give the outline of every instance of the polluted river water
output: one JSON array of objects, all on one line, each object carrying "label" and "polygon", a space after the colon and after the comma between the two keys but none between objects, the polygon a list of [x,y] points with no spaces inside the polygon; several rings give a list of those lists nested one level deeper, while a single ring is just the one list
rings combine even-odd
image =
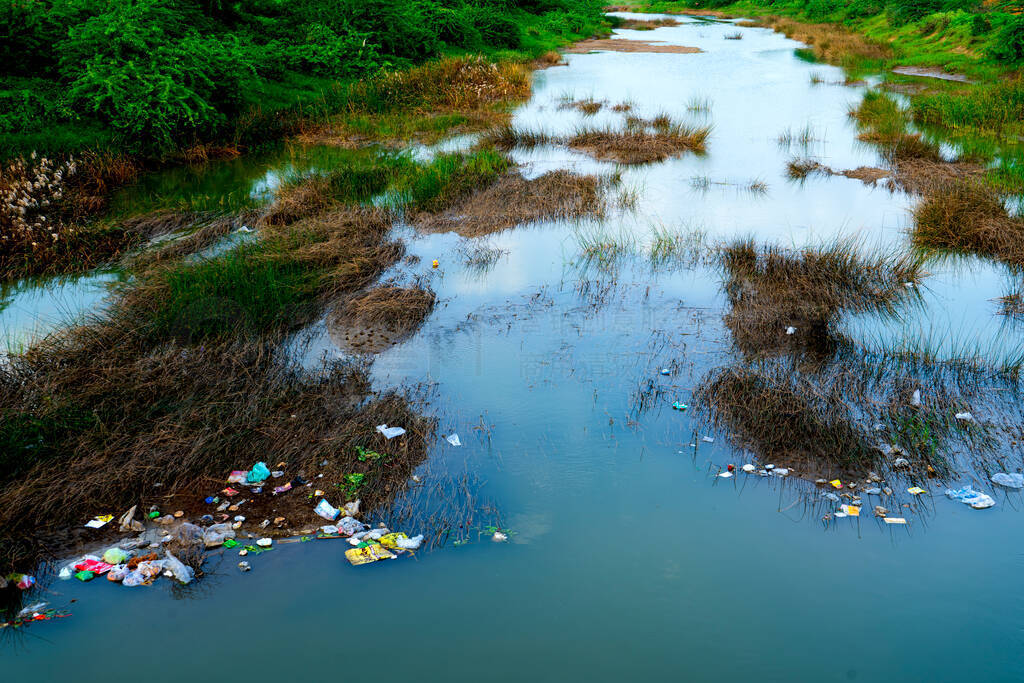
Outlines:
[{"label": "polluted river water", "polygon": [[[466,488],[486,509],[478,517],[509,531],[508,543],[496,543],[480,528],[457,530],[444,547],[391,562],[349,567],[340,542],[294,543],[250,559],[253,571],[239,574],[233,552],[211,554],[204,578],[184,587],[162,579],[149,588],[126,589],[106,581],[50,583],[39,597],[72,612],[70,617],[2,634],[4,679],[99,681],[135,670],[152,682],[241,676],[256,681],[354,676],[388,680],[630,680],[640,677],[738,681],[1024,680],[1024,601],[1012,588],[1024,567],[1022,499],[966,469],[943,484],[972,483],[996,499],[995,507],[978,511],[947,498],[934,480],[917,481],[928,492],[917,498],[898,492],[883,503],[908,519],[907,525],[887,525],[871,515],[823,521],[836,507],[810,482],[794,477],[716,476],[726,465],[752,462],[752,456],[671,403],[689,403],[706,374],[742,360],[722,319],[728,308],[719,268],[702,259],[652,263],[649,246],[662,225],[715,243],[748,236],[761,243],[797,248],[846,238],[862,249],[907,249],[914,197],[843,177],[788,180],[785,163],[799,153],[778,140],[786,130],[813,129],[810,154],[835,169],[883,165],[875,149],[858,141],[847,112],[867,86],[845,86],[841,69],[798,59],[796,43],[767,30],[680,16],[680,24],[644,32],[617,30],[615,37],[697,47],[701,53],[602,52],[566,55],[567,64],[536,73],[532,99],[515,112],[515,125],[554,133],[623,120],[607,106],[591,117],[559,105],[566,98],[632,103],[637,116],[670,115],[714,127],[705,152],[624,169],[604,221],[544,222],[473,240],[396,227],[419,262],[404,261],[384,277],[426,278],[440,302],[416,334],[373,358],[372,375],[376,388],[408,386],[438,420],[438,439],[419,475],[424,487],[470,475]],[[993,300],[1017,290],[1012,273],[988,261],[964,258],[926,262],[915,306],[897,321],[865,315],[843,318],[842,331],[860,348],[908,343],[931,334],[939,358],[974,349],[1009,358],[1024,338]],[[556,169],[609,175],[617,167],[553,145],[512,153],[529,177]],[[344,355],[326,318],[295,335],[292,349],[309,365]],[[230,176],[261,193],[281,169]],[[584,258],[594,241],[618,244],[618,259]],[[1006,472],[1021,469],[1019,449],[1007,440],[999,455]],[[394,523],[399,505],[372,518],[413,535],[424,530]],[[5,311],[4,327],[28,322]],[[439,437],[458,432],[459,448]]]}]

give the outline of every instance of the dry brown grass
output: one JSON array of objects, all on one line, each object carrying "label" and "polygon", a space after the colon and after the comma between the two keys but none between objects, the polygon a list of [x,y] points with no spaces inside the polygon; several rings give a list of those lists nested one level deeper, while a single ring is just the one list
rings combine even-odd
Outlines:
[{"label": "dry brown grass", "polygon": [[553,50],[544,53],[533,61],[532,65],[535,70],[539,70],[559,66],[566,66],[567,63],[559,52]]},{"label": "dry brown grass", "polygon": [[286,225],[306,217],[312,216],[325,210],[335,203],[335,192],[328,177],[321,175],[312,175],[294,183],[283,186],[277,193],[272,204],[266,210],[260,220],[261,224],[272,225]]},{"label": "dry brown grass", "polygon": [[631,126],[624,130],[581,130],[567,140],[571,148],[587,153],[597,159],[629,164],[639,164],[659,161],[688,152],[704,153],[706,146],[706,141],[711,131],[710,127],[694,127],[672,123],[663,126],[657,121],[648,127]]},{"label": "dry brown grass", "polygon": [[566,99],[559,103],[559,109],[563,110],[570,109],[574,109],[588,116],[593,115],[600,111],[608,102],[595,100],[591,98],[577,100],[573,99]]},{"label": "dry brown grass", "polygon": [[837,170],[810,159],[792,159],[787,166],[787,173],[790,178],[797,179],[803,179],[810,175],[841,176],[858,180],[869,185],[875,185],[879,181],[892,175],[891,171],[882,168],[861,166],[855,169]]},{"label": "dry brown grass", "polygon": [[[350,472],[366,473],[366,481],[357,494],[368,509],[380,504],[404,486],[414,467],[423,459],[432,424],[415,415],[402,399],[388,395],[363,405],[359,400],[367,390],[367,380],[358,372],[339,366],[318,377],[301,377],[282,361],[274,343],[249,343],[188,349],[172,346],[141,354],[117,345],[74,347],[74,339],[64,339],[46,352],[18,359],[0,372],[0,413],[8,420],[32,419],[62,425],[69,414],[80,415],[78,427],[58,429],[28,467],[13,479],[6,475],[0,487],[0,566],[27,570],[37,560],[57,550],[73,551],[75,543],[101,535],[81,528],[85,520],[105,511],[116,515],[138,503],[143,511],[155,504],[163,513],[181,509],[191,516],[214,511],[202,502],[204,496],[217,494],[231,469],[248,469],[257,459],[288,472],[288,479],[274,480],[276,486],[300,474],[325,490],[336,505],[346,498],[335,486]],[[274,497],[268,489],[262,494],[241,496],[252,500],[242,510],[253,530],[264,517],[286,516],[290,530],[318,525],[306,487]],[[406,437],[387,443],[373,429],[380,423],[402,425],[409,431]],[[383,462],[361,462],[356,455],[357,444],[389,455]]]},{"label": "dry brown grass", "polygon": [[[726,274],[725,289],[731,308],[724,319],[738,348],[747,354],[757,356],[800,350],[822,353],[830,351],[834,344],[832,333],[841,313],[871,311],[894,314],[898,305],[909,293],[904,283],[917,281],[920,271],[918,262],[906,256],[881,254],[861,255],[851,244],[841,243],[792,251],[773,246],[758,247],[752,240],[740,240],[722,247],[721,260]],[[786,333],[789,327],[795,328],[794,333]]]},{"label": "dry brown grass", "polygon": [[878,458],[879,452],[872,446],[871,435],[851,419],[848,399],[839,388],[826,386],[789,368],[758,368],[736,367],[713,371],[702,383],[695,396],[698,414],[719,429],[730,433],[730,437],[737,447],[751,450],[761,462],[794,468],[799,475],[806,477],[865,474]]},{"label": "dry brown grass", "polygon": [[912,238],[915,245],[928,249],[948,250],[979,254],[995,258],[1015,266],[1024,266],[1024,218],[1009,215],[996,192],[976,180],[962,179],[938,183],[924,190],[924,196],[914,210],[914,226]]},{"label": "dry brown grass", "polygon": [[632,30],[651,30],[661,27],[677,26],[681,23],[675,19],[666,17],[655,19],[621,19],[616,28]]},{"label": "dry brown grass", "polygon": [[588,217],[601,217],[605,209],[598,177],[590,175],[578,175],[562,170],[549,172],[534,179],[527,179],[516,172],[506,174],[489,186],[473,193],[450,209],[439,214],[421,213],[413,217],[413,223],[419,229],[434,232],[453,231],[467,237],[479,237],[534,221]]},{"label": "dry brown grass", "polygon": [[954,162],[936,161],[925,159],[901,159],[895,163],[894,185],[912,193],[924,194],[944,185],[960,181],[981,180],[985,173],[985,168],[979,164],[967,162]]},{"label": "dry brown grass", "polygon": [[689,54],[703,52],[700,48],[664,43],[622,39],[623,38],[591,38],[574,44],[565,51],[571,53],[586,53],[596,51],[609,51],[618,52],[643,53]]},{"label": "dry brown grass", "polygon": [[431,290],[416,286],[406,287],[391,285],[382,285],[348,299],[328,315],[327,324],[330,336],[341,347],[356,353],[377,353],[407,337],[420,326],[434,308],[437,298]]},{"label": "dry brown grass", "polygon": [[884,60],[892,58],[893,52],[889,46],[873,42],[861,35],[836,24],[816,24],[804,23],[783,17],[772,16],[762,19],[766,25],[790,38],[808,44],[817,59],[833,63],[846,64],[860,60]]},{"label": "dry brown grass", "polygon": [[185,257],[211,246],[221,239],[243,227],[253,226],[259,219],[257,212],[243,212],[239,214],[215,215],[190,212],[159,212],[130,220],[128,229],[133,229],[146,239],[180,232],[184,234],[174,236],[129,255],[124,260],[126,264],[134,268],[144,267]]},{"label": "dry brown grass", "polygon": [[889,161],[896,162],[903,160],[922,160],[936,162],[943,161],[938,146],[924,139],[922,135],[917,133],[897,133],[893,134],[876,131],[868,131],[858,135],[859,140],[877,145],[882,153]]}]

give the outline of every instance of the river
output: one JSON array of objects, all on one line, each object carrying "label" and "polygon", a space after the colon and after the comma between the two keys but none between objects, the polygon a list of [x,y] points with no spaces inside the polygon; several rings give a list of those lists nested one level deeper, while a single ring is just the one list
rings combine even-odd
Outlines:
[{"label": "river", "polygon": [[[790,181],[785,166],[795,153],[777,141],[783,130],[812,126],[816,156],[835,169],[882,165],[876,150],[858,141],[847,111],[868,85],[844,86],[842,69],[798,59],[798,44],[768,30],[681,16],[681,25],[615,36],[699,47],[697,54],[603,52],[567,55],[568,65],[537,72],[532,99],[515,112],[516,123],[557,132],[622,118],[606,108],[592,117],[557,106],[563,96],[632,103],[641,116],[662,112],[714,126],[707,153],[624,170],[622,183],[639,195],[636,211],[614,211],[600,224],[540,223],[486,238],[502,254],[489,269],[468,267],[462,254],[471,244],[454,234],[420,235],[399,227],[420,265],[399,264],[389,275],[400,279],[427,272],[441,303],[414,337],[378,355],[371,371],[377,388],[416,384],[428,413],[438,416],[440,434],[460,433],[461,448],[439,439],[421,473],[425,482],[470,471],[479,481],[474,490],[497,507],[510,542],[493,543],[485,532],[410,559],[351,568],[338,541],[286,545],[251,559],[253,571],[239,574],[233,554],[211,557],[209,575],[186,587],[165,580],[133,590],[106,581],[53,583],[40,598],[69,609],[73,616],[6,633],[1,656],[5,680],[107,681],[130,676],[152,683],[187,680],[363,680],[612,681],[642,679],[748,681],[1024,680],[1024,599],[1011,590],[1024,566],[1021,496],[980,481],[998,504],[978,511],[946,498],[934,483],[920,500],[898,495],[890,507],[906,505],[907,525],[887,525],[868,515],[822,522],[826,507],[811,483],[793,478],[715,475],[724,464],[749,461],[723,434],[706,431],[672,401],[688,402],[703,375],[739,359],[721,317],[727,308],[720,271],[705,263],[656,268],[640,252],[606,267],[581,262],[581,235],[627,235],[641,252],[658,225],[699,229],[713,242],[743,235],[789,247],[846,238],[865,248],[906,248],[913,197],[843,177]],[[928,263],[920,307],[897,324],[864,316],[843,321],[848,335],[863,346],[935,333],[939,355],[971,346],[997,355],[1018,349],[1023,337],[992,300],[1014,290],[1013,274],[985,260],[958,259]],[[513,153],[529,176],[559,167],[606,174],[615,167],[562,148],[546,147]],[[283,162],[264,158],[262,168],[224,174],[224,194],[267,192]],[[299,334],[309,361],[341,354],[322,321]],[[31,302],[0,310],[3,324],[13,328]],[[1019,448],[1005,447],[1008,468],[1021,467]],[[693,98],[710,100],[710,112],[689,111]],[[767,184],[764,194],[742,189],[754,179]],[[98,305],[94,295],[78,302],[83,311]],[[640,400],[651,385],[657,389],[653,403]]]}]

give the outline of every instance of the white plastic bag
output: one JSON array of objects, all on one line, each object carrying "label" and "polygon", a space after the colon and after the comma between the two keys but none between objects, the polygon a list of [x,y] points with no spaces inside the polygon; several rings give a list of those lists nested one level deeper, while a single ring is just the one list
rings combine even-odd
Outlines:
[{"label": "white plastic bag", "polygon": [[330,505],[325,499],[321,499],[313,511],[321,517],[330,521],[334,521],[340,514],[340,510]]},{"label": "white plastic bag", "polygon": [[400,538],[396,539],[395,543],[400,549],[413,550],[418,549],[422,543],[424,536],[421,534],[410,538]]},{"label": "white plastic bag", "polygon": [[389,427],[385,424],[376,426],[376,430],[386,437],[385,438],[389,440],[395,437],[400,436],[406,433],[406,429],[399,427]]},{"label": "white plastic bag", "polygon": [[991,476],[991,481],[996,484],[1006,487],[1018,489],[1024,488],[1024,475],[1017,473],[998,473]]},{"label": "white plastic bag", "polygon": [[235,531],[229,523],[221,523],[212,525],[203,531],[203,539],[204,543],[207,548],[217,547],[223,545],[226,539],[237,537]]},{"label": "white plastic bag", "polygon": [[168,550],[167,556],[163,563],[164,570],[170,571],[174,578],[184,584],[191,582],[194,577],[194,572],[192,568],[187,566],[179,560]]}]

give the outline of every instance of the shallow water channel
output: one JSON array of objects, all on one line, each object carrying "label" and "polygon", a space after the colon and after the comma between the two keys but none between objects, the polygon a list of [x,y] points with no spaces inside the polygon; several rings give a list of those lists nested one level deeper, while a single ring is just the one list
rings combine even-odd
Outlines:
[{"label": "shallow water channel", "polygon": [[[813,154],[835,169],[882,165],[874,149],[859,142],[847,112],[864,88],[844,86],[842,70],[797,59],[798,44],[768,30],[682,17],[683,25],[616,35],[700,47],[698,54],[603,53],[567,55],[568,66],[537,72],[533,98],[516,112],[516,123],[557,132],[585,123],[582,113],[558,108],[561,96],[632,102],[641,116],[661,113],[714,125],[706,153],[624,170],[622,184],[639,195],[636,211],[616,210],[601,225],[548,223],[518,228],[484,240],[502,254],[489,269],[466,266],[464,253],[479,245],[450,234],[405,237],[420,263],[395,267],[394,278],[426,273],[441,303],[415,336],[379,355],[372,366],[376,386],[417,385],[442,434],[457,431],[464,445],[456,449],[440,438],[422,474],[425,482],[469,472],[479,479],[473,490],[496,506],[511,542],[491,543],[483,533],[411,559],[353,568],[345,562],[340,541],[286,545],[252,559],[253,571],[240,575],[232,553],[210,559],[211,574],[192,585],[128,589],[105,581],[56,583],[41,598],[71,609],[73,616],[9,633],[0,653],[4,680],[101,681],[135,672],[150,682],[236,678],[260,681],[304,679],[609,681],[645,678],[733,681],[1024,680],[1024,600],[1014,589],[1024,565],[1021,495],[979,482],[998,504],[980,512],[946,498],[934,483],[922,498],[896,497],[889,507],[905,504],[906,526],[889,526],[868,515],[822,523],[823,507],[812,484],[795,478],[717,477],[720,466],[749,462],[721,433],[699,431],[690,413],[671,409],[672,401],[688,402],[701,377],[738,359],[725,325],[721,272],[709,265],[654,267],[643,251],[657,225],[702,230],[711,242],[751,235],[759,241],[797,247],[847,237],[863,248],[906,248],[912,197],[843,177],[789,181],[784,166],[799,151],[779,145],[780,132],[809,125],[816,131]],[[844,320],[845,333],[864,347],[933,334],[938,355],[979,347],[996,356],[1013,352],[1024,339],[992,300],[1015,290],[1013,275],[985,260],[929,262],[919,306],[899,323],[868,318]],[[615,167],[560,148],[514,153],[531,176],[557,167],[608,174]],[[635,254],[606,267],[579,258],[588,235],[610,235],[635,245]],[[297,335],[309,363],[341,354],[323,321]],[[282,170],[230,174],[226,192],[261,192]],[[605,109],[588,122],[620,122],[622,115]],[[1007,468],[1020,469],[1020,453],[1006,446]],[[711,112],[688,111],[693,98],[707,98]],[[768,185],[765,194],[743,189],[755,179]]]}]

